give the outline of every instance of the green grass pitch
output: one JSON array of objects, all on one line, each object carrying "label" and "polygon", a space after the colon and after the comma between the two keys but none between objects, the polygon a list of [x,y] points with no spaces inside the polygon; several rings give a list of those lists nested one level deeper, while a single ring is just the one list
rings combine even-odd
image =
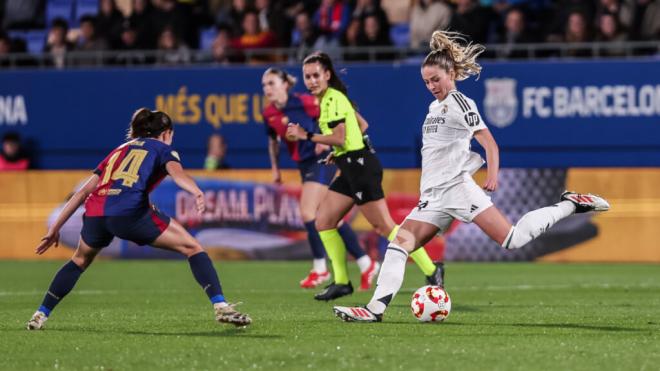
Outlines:
[{"label": "green grass pitch", "polygon": [[[418,324],[409,311],[410,294],[423,284],[421,273],[410,263],[403,288],[390,307],[383,323],[367,324],[343,323],[332,315],[331,304],[315,302],[311,292],[296,287],[309,266],[307,262],[216,262],[227,299],[244,302],[240,309],[252,315],[254,322],[250,328],[238,329],[215,323],[210,305],[193,278],[185,261],[107,261],[97,261],[82,277],[74,291],[55,309],[43,332],[27,332],[25,323],[40,303],[43,293],[61,262],[0,262],[0,369],[113,370],[139,369],[178,370],[226,369],[347,370],[656,370],[660,369],[660,265],[506,264],[448,264],[446,286],[454,304],[450,317],[442,324]],[[371,293],[358,293],[335,302],[346,305],[366,303]],[[351,264],[353,279],[358,279],[355,264]]]}]

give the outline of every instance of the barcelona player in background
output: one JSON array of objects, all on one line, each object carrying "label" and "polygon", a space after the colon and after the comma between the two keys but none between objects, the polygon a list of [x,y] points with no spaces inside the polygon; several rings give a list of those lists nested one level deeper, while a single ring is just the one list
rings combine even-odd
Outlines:
[{"label": "barcelona player in background", "polygon": [[58,243],[60,229],[81,204],[85,203],[85,211],[79,244],[71,259],[55,275],[41,305],[26,325],[29,330],[41,329],[55,307],[73,288],[83,272],[87,269],[101,249],[109,245],[114,237],[132,241],[140,245],[146,244],[180,253],[187,257],[192,273],[209,298],[214,308],[216,321],[242,326],[251,324],[251,317],[237,311],[234,305],[226,302],[218,276],[210,258],[197,241],[177,222],[150,205],[148,194],[169,174],[177,185],[195,196],[197,210],[201,213],[205,208],[204,196],[194,180],[184,172],[178,154],[172,149],[173,131],[172,121],[168,115],[162,112],[141,108],[135,112],[131,120],[126,142],[115,149],[98,165],[93,174],[68,202],[35,251],[39,256]]}]

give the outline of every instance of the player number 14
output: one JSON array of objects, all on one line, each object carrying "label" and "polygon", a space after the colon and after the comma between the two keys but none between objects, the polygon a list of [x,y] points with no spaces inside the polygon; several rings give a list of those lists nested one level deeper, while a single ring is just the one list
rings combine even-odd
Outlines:
[{"label": "player number 14", "polygon": [[131,187],[139,180],[139,168],[147,155],[148,151],[140,149],[131,149],[126,155],[116,170],[112,171],[115,163],[121,152],[119,151],[113,154],[106,165],[106,171],[102,180],[101,185],[106,184],[110,179],[115,180],[122,179],[122,185],[126,187]]}]

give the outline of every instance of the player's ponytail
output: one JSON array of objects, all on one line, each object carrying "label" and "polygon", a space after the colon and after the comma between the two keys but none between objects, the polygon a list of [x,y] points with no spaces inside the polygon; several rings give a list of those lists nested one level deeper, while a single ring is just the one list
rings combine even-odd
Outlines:
[{"label": "player's ponytail", "polygon": [[294,76],[288,73],[282,69],[275,67],[270,67],[264,72],[264,76],[268,74],[272,74],[276,76],[282,80],[283,81],[288,83],[288,86],[287,91],[290,91],[296,83],[298,79]]},{"label": "player's ponytail", "polygon": [[160,134],[167,130],[171,130],[173,128],[171,119],[166,113],[159,111],[152,111],[146,108],[140,108],[133,114],[127,135],[127,139],[129,140],[137,138],[156,138],[160,136]]},{"label": "player's ponytail", "polygon": [[430,44],[431,51],[424,60],[422,66],[436,66],[448,72],[454,71],[455,75],[455,80],[459,81],[467,78],[473,75],[479,75],[482,68],[475,60],[485,49],[484,45],[478,44],[468,43],[460,33],[447,31],[434,31],[431,37]]},{"label": "player's ponytail", "polygon": [[334,69],[332,61],[330,57],[326,53],[318,51],[311,54],[304,59],[303,65],[314,63],[319,63],[325,70],[330,72],[331,76],[328,82],[329,86],[341,92],[348,97],[347,88],[338,76]]}]

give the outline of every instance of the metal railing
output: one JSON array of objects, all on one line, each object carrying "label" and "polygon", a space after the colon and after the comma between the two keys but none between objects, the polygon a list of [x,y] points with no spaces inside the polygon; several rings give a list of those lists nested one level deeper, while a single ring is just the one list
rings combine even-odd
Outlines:
[{"label": "metal railing", "polygon": [[[150,67],[261,64],[269,63],[297,64],[314,48],[269,48],[238,50],[231,50],[219,60],[210,50],[180,50],[174,51],[152,50],[137,50],[69,51],[57,57],[48,53],[35,54],[29,53],[13,53],[0,57],[0,70],[24,68],[78,68],[123,67]],[[631,58],[654,56],[660,57],[660,41],[636,41],[632,42],[549,43],[511,44],[488,44],[486,50],[479,59],[483,60],[527,60],[572,59]],[[395,47],[338,47],[325,49],[337,62],[362,62],[419,63],[429,50]]]}]

